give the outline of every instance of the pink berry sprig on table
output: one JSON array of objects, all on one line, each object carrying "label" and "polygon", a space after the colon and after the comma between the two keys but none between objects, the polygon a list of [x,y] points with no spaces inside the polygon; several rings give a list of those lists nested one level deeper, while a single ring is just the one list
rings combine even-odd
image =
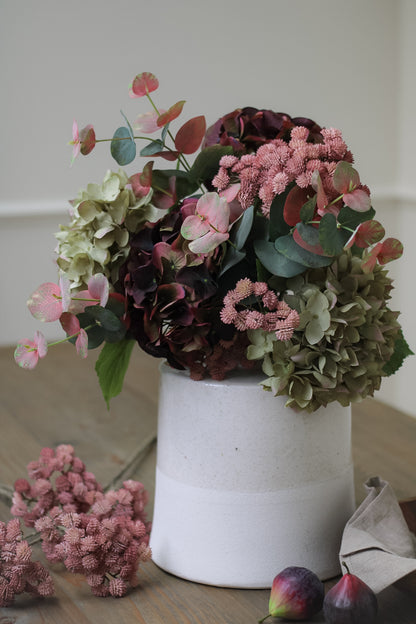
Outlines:
[{"label": "pink berry sprig on table", "polygon": [[[48,561],[52,563],[62,563],[71,572],[84,574],[93,594],[99,596],[121,597],[138,584],[137,574],[140,563],[150,560],[149,536],[151,524],[147,521],[145,509],[149,496],[142,483],[132,480],[125,480],[121,489],[104,492],[94,475],[86,470],[85,465],[75,454],[72,445],[60,445],[55,449],[43,448],[38,460],[29,463],[28,468],[29,477],[35,481],[31,483],[26,479],[17,479],[13,499],[12,512],[16,517],[13,526],[20,529],[18,517],[22,518],[27,526],[34,527],[39,534],[43,550]],[[4,587],[0,585],[0,595],[11,596],[15,594],[13,580],[6,580]]]},{"label": "pink berry sprig on table", "polygon": [[32,550],[27,541],[23,539],[19,520],[15,518],[6,523],[0,521],[0,607],[10,606],[14,601],[16,595],[27,592],[37,596],[47,597],[52,595],[54,591],[53,581],[49,573],[39,561],[32,561]]}]

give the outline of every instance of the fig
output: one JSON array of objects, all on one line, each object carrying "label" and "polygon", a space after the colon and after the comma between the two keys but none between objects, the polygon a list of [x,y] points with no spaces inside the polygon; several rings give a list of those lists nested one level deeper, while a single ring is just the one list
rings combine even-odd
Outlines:
[{"label": "fig", "polygon": [[303,567],[292,566],[284,569],[274,578],[271,590],[269,605],[269,613],[259,621],[259,624],[269,617],[280,617],[289,620],[307,620],[320,611],[322,608],[324,597],[324,586],[315,573]]},{"label": "fig", "polygon": [[376,595],[368,585],[355,575],[350,573],[345,563],[343,563],[347,571],[342,577],[339,582],[328,591],[325,597],[323,607],[325,621],[329,624],[370,624],[374,624],[376,621],[378,606]]}]

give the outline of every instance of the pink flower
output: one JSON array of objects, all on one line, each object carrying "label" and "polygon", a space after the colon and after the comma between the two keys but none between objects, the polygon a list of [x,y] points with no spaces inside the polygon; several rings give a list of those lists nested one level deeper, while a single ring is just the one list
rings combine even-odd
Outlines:
[{"label": "pink flower", "polygon": [[42,332],[36,331],[33,341],[26,339],[19,341],[14,354],[15,362],[21,367],[28,370],[32,370],[36,366],[39,359],[46,356],[48,347],[47,342]]},{"label": "pink flower", "polygon": [[[133,125],[133,129],[137,132],[141,132],[146,134],[150,134],[160,129],[160,127],[157,122],[160,115],[155,111],[151,111],[146,113],[139,115]],[[161,109],[159,112],[161,114],[166,111]]]},{"label": "pink flower", "polygon": [[70,302],[69,286],[69,282],[66,277],[61,277],[59,281],[59,285],[50,282],[42,284],[30,297],[27,303],[29,311],[38,320],[45,322],[51,322],[59,319],[62,313],[68,310]]},{"label": "pink flower", "polygon": [[81,149],[81,145],[79,137],[79,131],[77,123],[75,119],[73,122],[72,131],[72,140],[69,144],[73,146],[73,150],[71,164],[73,163],[75,159],[79,154]]},{"label": "pink flower", "polygon": [[88,155],[94,148],[96,143],[96,139],[95,132],[93,127],[90,123],[80,131],[79,130],[77,122],[74,119],[72,130],[72,140],[68,144],[73,146],[73,152],[71,162],[71,166],[75,159],[80,153],[83,155]]},{"label": "pink flower", "polygon": [[133,98],[146,96],[147,95],[158,88],[159,84],[158,80],[155,75],[149,72],[143,72],[137,75],[132,82],[129,87],[129,95]]},{"label": "pink flower", "polygon": [[207,254],[214,250],[217,246],[229,238],[228,228],[230,216],[230,212],[227,200],[220,197],[216,192],[210,192],[202,196],[198,201],[196,207],[195,214],[187,217],[182,224],[181,233],[184,238],[192,241],[189,245],[189,249],[194,253],[200,253]]},{"label": "pink flower", "polygon": [[108,300],[109,292],[109,285],[108,280],[104,274],[98,273],[90,278],[87,285],[89,289],[80,291],[73,296],[70,307],[70,311],[75,314],[77,314],[84,311],[85,307],[93,305],[98,305],[105,307]]}]

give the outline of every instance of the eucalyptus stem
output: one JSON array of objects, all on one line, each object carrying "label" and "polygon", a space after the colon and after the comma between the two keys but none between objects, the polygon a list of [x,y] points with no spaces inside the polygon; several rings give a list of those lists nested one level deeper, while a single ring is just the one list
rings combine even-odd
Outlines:
[{"label": "eucalyptus stem", "polygon": [[[190,171],[191,168],[184,155],[180,153],[178,157],[178,162],[182,162],[183,166],[186,171]],[[152,98],[148,92],[146,94],[149,101],[156,113],[160,116],[160,113]],[[169,129],[167,133],[173,143],[175,142],[172,134]],[[165,147],[168,147],[165,145],[164,143]],[[172,151],[174,150],[169,150]]]}]

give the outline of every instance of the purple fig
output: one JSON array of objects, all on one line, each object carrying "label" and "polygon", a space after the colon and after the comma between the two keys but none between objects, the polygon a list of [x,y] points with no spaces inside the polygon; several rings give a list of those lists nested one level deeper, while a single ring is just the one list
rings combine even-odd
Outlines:
[{"label": "purple fig", "polygon": [[303,567],[292,566],[286,568],[275,577],[272,585],[269,603],[269,613],[263,619],[259,620],[259,624],[269,617],[280,617],[289,620],[307,620],[320,611],[322,607],[324,596],[324,588],[323,584],[313,572]]},{"label": "purple fig", "polygon": [[355,575],[350,573],[346,565],[342,564],[346,567],[347,571],[336,585],[329,590],[325,597],[323,608],[325,620],[328,624],[370,624],[375,624],[378,608],[377,599],[375,594],[370,587]]}]

